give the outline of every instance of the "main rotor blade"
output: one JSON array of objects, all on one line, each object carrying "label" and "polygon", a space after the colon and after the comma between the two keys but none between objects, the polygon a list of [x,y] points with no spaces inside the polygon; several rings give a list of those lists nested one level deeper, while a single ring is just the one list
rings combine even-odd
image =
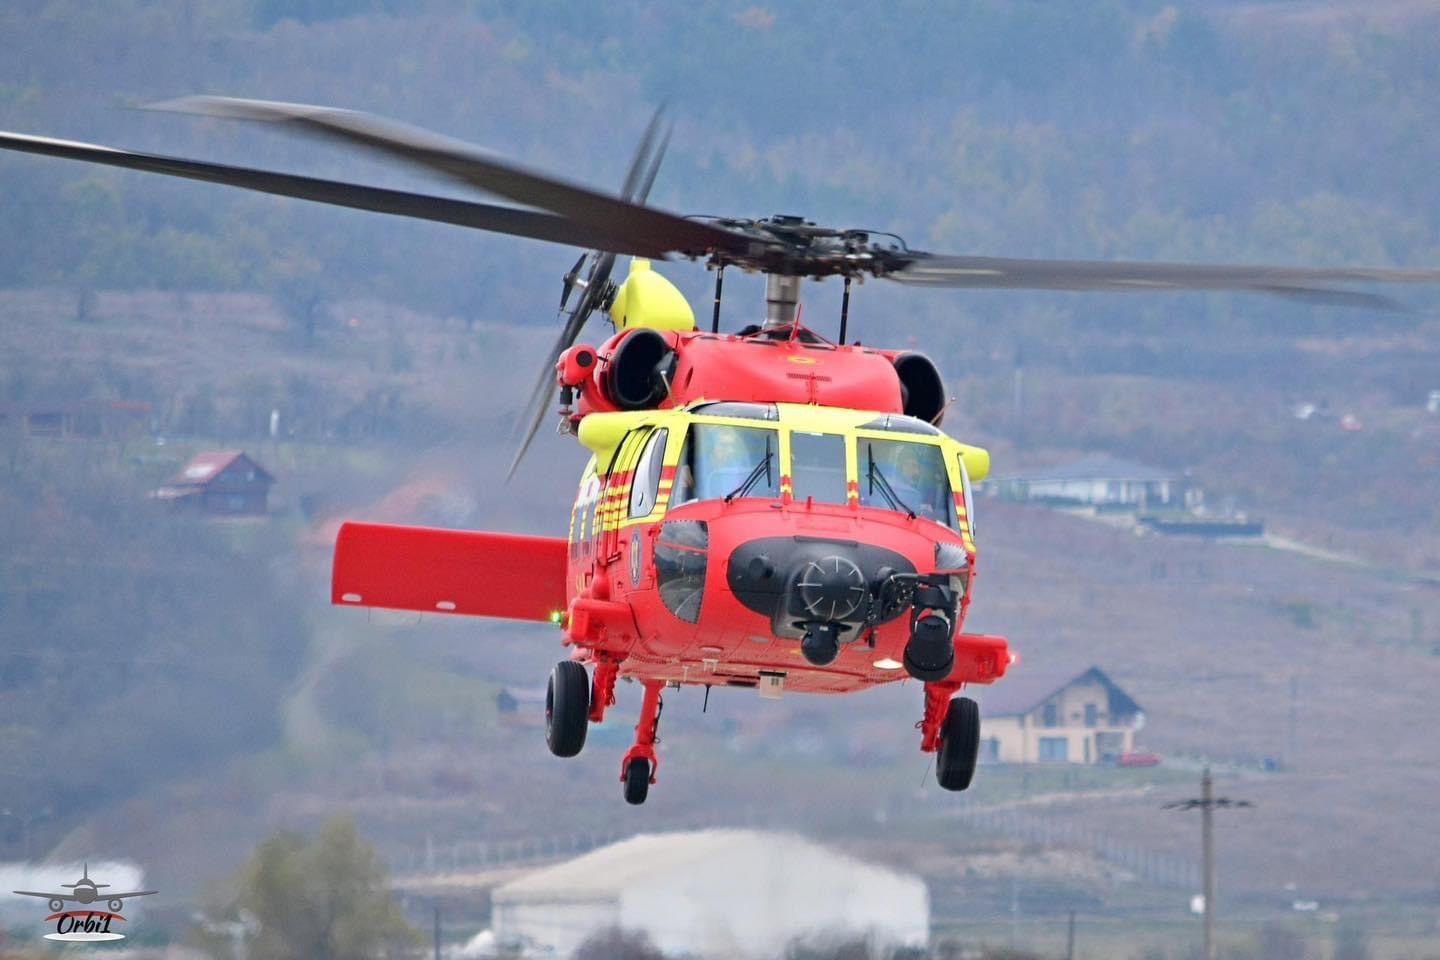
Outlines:
[{"label": "main rotor blade", "polygon": [[291,124],[304,131],[348,143],[357,144],[422,167],[468,185],[531,206],[548,210],[600,232],[630,239],[634,245],[648,245],[690,256],[702,256],[714,250],[747,251],[750,240],[739,233],[606,194],[528,169],[456,139],[359,112],[308,105],[198,95],[157,104],[152,108],[205,115]]},{"label": "main rotor blade", "polygon": [[[659,159],[650,160],[655,148],[655,139],[665,112],[664,104],[657,107],[642,136],[624,180],[620,196],[623,200],[644,202],[648,195],[649,183],[645,182],[648,173],[658,167]],[[659,148],[659,154],[662,158],[668,142],[669,130]],[[653,183],[653,174],[649,178]]]},{"label": "main rotor blade", "polygon": [[[561,354],[577,340],[589,317],[600,304],[615,261],[614,252],[599,252],[583,292],[573,311],[566,316],[566,322],[544,365],[525,409],[525,432],[507,471],[506,480],[511,479],[543,423],[553,387],[553,370]],[[653,186],[670,139],[668,127],[657,146],[655,139],[665,110],[663,103],[655,112],[642,137],[627,173],[622,189],[622,198],[643,203]],[[572,279],[583,263],[583,256],[567,276],[565,293],[562,297],[561,308],[563,313]]]},{"label": "main rotor blade", "polygon": [[236,166],[121,150],[94,144],[5,132],[0,132],[0,148],[173,176],[356,209],[444,223],[575,246],[583,246],[642,256],[663,257],[665,249],[652,244],[617,236],[547,213]]},{"label": "main rotor blade", "polygon": [[575,310],[567,316],[565,325],[551,348],[526,407],[525,433],[507,469],[506,480],[511,479],[544,421],[555,386],[554,369],[562,353],[570,347],[578,337],[591,310],[581,310],[587,299],[592,298],[591,289],[587,288]]},{"label": "main rotor blade", "polygon": [[1336,288],[1339,283],[1440,283],[1440,270],[1412,270],[1377,268],[1306,268],[1263,266],[1186,264],[1155,262],[1052,260],[937,255],[913,251],[901,256],[914,257],[897,269],[883,274],[889,279],[913,285],[979,289],[1042,289],[1072,291],[1125,291],[1232,290],[1293,296],[1340,305],[1403,309],[1398,303],[1385,296]]}]

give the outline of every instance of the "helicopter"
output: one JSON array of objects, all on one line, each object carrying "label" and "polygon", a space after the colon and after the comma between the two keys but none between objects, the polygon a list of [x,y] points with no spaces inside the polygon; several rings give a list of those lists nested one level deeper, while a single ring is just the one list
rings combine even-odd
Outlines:
[{"label": "helicopter", "polygon": [[[1090,291],[1235,290],[1371,309],[1402,309],[1395,300],[1352,284],[1440,282],[1440,269],[1324,268],[1007,258],[929,253],[879,231],[826,227],[789,214],[755,219],[679,215],[646,203],[671,135],[658,110],[641,139],[620,193],[614,195],[539,172],[459,140],[363,113],[311,105],[204,96],[157,103],[156,109],[265,123],[373,152],[522,206],[491,204],[13,133],[0,133],[1,148],[144,171],[587,248],[563,278],[559,314],[564,319],[520,422],[512,475],[556,397],[559,427],[589,451],[564,537],[345,522],[336,536],[331,588],[333,604],[554,623],[569,654],[549,674],[545,707],[547,744],[559,758],[580,754],[590,725],[604,721],[621,678],[641,684],[643,694],[633,742],[620,760],[624,800],[640,805],[658,778],[658,731],[665,690],[691,685],[753,690],[762,698],[794,693],[846,693],[908,679],[921,685],[920,750],[935,756],[935,779],[946,790],[966,790],[974,778],[980,737],[979,708],[962,688],[1001,680],[1015,660],[1004,637],[964,632],[977,574],[973,486],[989,472],[988,452],[945,435],[946,382],[926,354],[847,342],[852,282],[873,278],[926,287]],[[726,268],[765,275],[764,319],[727,334],[719,328]],[[672,258],[701,262],[716,275],[709,330],[698,325],[691,304],[653,265]],[[830,339],[801,323],[801,284],[831,277],[844,282],[837,337]],[[599,346],[579,342],[588,319],[603,309],[615,331]],[[632,257],[626,278],[612,279],[618,256]]]}]

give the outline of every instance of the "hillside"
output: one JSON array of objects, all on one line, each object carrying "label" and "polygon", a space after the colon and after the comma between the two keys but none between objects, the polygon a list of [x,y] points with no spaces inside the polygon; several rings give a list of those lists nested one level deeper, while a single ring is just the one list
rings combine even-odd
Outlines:
[{"label": "hillside", "polygon": [[[552,627],[374,617],[326,606],[330,538],[340,517],[553,533],[562,530],[583,458],[572,441],[543,430],[514,484],[503,481],[514,423],[555,325],[556,287],[575,250],[0,153],[0,406],[5,412],[113,400],[144,411],[123,435],[57,440],[0,429],[0,805],[45,813],[0,824],[0,858],[41,851],[137,856],[166,891],[220,878],[272,826],[307,826],[343,806],[398,866],[501,838],[600,835],[658,825],[735,822],[792,826],[923,866],[950,916],[1004,916],[1015,869],[1033,879],[1038,911],[1079,899],[1117,917],[1150,909],[1184,920],[1180,888],[1157,888],[1086,843],[1061,844],[1056,880],[1032,839],[989,835],[938,793],[915,746],[918,691],[903,685],[849,699],[760,703],[737,694],[676,693],[665,718],[664,774],[645,809],[622,807],[614,777],[636,691],[576,763],[553,761],[538,730],[501,724],[493,705],[499,687],[540,685],[558,651]],[[366,108],[468,139],[583,182],[616,185],[652,106],[667,100],[678,125],[652,199],[675,211],[744,215],[797,212],[821,222],[896,230],[919,248],[998,255],[1432,266],[1440,264],[1440,12],[1420,2],[1036,3],[811,7],[797,2],[573,5],[492,0],[203,0],[182,4],[22,1],[0,8],[0,127],[429,191],[447,187],[314,142],[127,108],[195,91]],[[974,629],[1008,634],[1026,665],[1099,663],[1145,706],[1144,745],[1168,757],[1155,772],[983,771],[972,802],[1032,815],[1181,864],[1193,861],[1194,826],[1158,806],[1188,792],[1205,757],[1255,809],[1226,820],[1222,857],[1226,896],[1280,916],[1300,894],[1398,916],[1435,895],[1436,771],[1428,720],[1440,667],[1440,420],[1425,404],[1440,384],[1440,292],[1398,290],[1409,311],[1385,314],[1249,296],[944,293],[873,282],[856,288],[850,327],[863,342],[921,348],[938,359],[954,398],[945,429],[991,450],[997,474],[1105,452],[1188,475],[1214,504],[1264,516],[1271,532],[1347,560],[1132,533],[1069,514],[982,500]],[[196,449],[243,447],[280,477],[268,522],[205,525],[156,510],[148,495]],[[763,309],[758,277],[726,276],[725,326],[738,327]],[[657,264],[704,313],[712,277],[692,263]],[[840,298],[835,282],[806,289],[805,321],[829,332]],[[999,872],[955,880],[969,855],[993,857]]]},{"label": "hillside", "polygon": [[[614,731],[573,765],[550,760],[537,730],[497,728],[492,699],[500,684],[534,687],[556,655],[550,628],[365,616],[324,608],[330,515],[550,532],[562,522],[580,455],[561,438],[544,437],[523,487],[503,486],[506,418],[484,408],[484,392],[517,389],[526,375],[504,358],[540,348],[536,337],[405,312],[402,326],[383,322],[394,308],[353,304],[357,324],[317,356],[273,335],[273,310],[264,302],[192,297],[181,312],[173,297],[106,294],[97,298],[95,324],[78,326],[56,315],[65,300],[29,295],[4,299],[32,355],[64,346],[75,376],[149,385],[182,398],[204,388],[228,437],[252,444],[283,477],[276,499],[288,540],[263,548],[281,568],[296,571],[310,666],[260,701],[283,725],[282,747],[220,763],[220,786],[154,784],[124,804],[124,791],[102,790],[93,800],[122,806],[62,845],[75,851],[121,822],[137,855],[165,833],[171,854],[155,865],[185,884],[207,876],[206,851],[242,848],[263,823],[308,823],[339,805],[353,809],[386,850],[403,861],[430,840],[450,843],[617,828],[611,769],[635,696],[625,689]],[[1295,883],[1322,896],[1350,897],[1358,886],[1397,897],[1425,892],[1427,847],[1412,840],[1430,830],[1428,734],[1415,723],[1440,672],[1435,650],[1440,598],[1433,589],[1366,571],[1248,547],[1146,537],[1054,512],[985,500],[980,505],[982,567],[971,627],[1009,634],[1026,665],[1099,663],[1140,700],[1148,716],[1144,744],[1169,756],[1206,756],[1244,778],[1235,788],[1264,803],[1255,816],[1236,824],[1225,867],[1253,893]],[[900,687],[851,700],[758,704],[738,694],[718,695],[704,716],[692,691],[678,694],[666,719],[666,776],[644,813],[658,823],[727,821],[730,817],[804,827],[807,798],[826,783],[854,798],[847,813],[809,826],[848,838],[875,809],[912,802],[925,765],[914,745],[915,691]],[[376,389],[397,394],[396,427],[326,441],[330,421],[310,421],[316,437],[246,441],[245,392],[286,383],[307,382],[314,409],[344,412]],[[1047,808],[1047,815],[1140,842],[1155,853],[1188,857],[1189,835],[1156,811],[1159,792],[1117,801],[1101,778],[1096,799]],[[1107,406],[1106,431],[1204,430],[1204,417],[1172,422],[1187,406]],[[1044,401],[1072,411],[1111,380],[1054,377]],[[1316,542],[1350,541],[1344,523],[1294,507],[1294,523]],[[1269,386],[1229,386],[1235,410],[1261,408]],[[1121,385],[1162,395],[1207,388],[1133,377]],[[1193,790],[1184,773],[1160,770],[1156,790]],[[946,798],[925,787],[924,817],[942,817]],[[1071,450],[1030,441],[1025,454],[1047,460]],[[257,411],[294,402],[283,391],[250,401]],[[1291,682],[1299,690],[1294,750],[1288,733]],[[307,522],[297,506],[311,496],[329,505]],[[398,350],[418,362],[397,372],[384,359]],[[999,799],[1016,789],[1007,774],[995,774]],[[1282,773],[1259,773],[1265,756],[1284,762]],[[406,424],[431,424],[435,434],[405,434]],[[1329,836],[1320,859],[1306,837]],[[1196,440],[1222,445],[1214,424]],[[112,534],[103,528],[91,534],[105,550]],[[1001,438],[997,464],[1015,455]],[[966,415],[950,428],[967,437]],[[984,390],[962,379],[956,391]],[[476,338],[494,349],[469,352]],[[863,757],[860,777],[846,768]]]}]

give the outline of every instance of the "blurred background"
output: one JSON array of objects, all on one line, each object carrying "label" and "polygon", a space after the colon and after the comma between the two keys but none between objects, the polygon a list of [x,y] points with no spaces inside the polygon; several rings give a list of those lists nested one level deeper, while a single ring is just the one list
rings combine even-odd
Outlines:
[{"label": "blurred background", "polygon": [[[969,629],[1007,634],[1021,658],[1004,682],[976,694],[993,731],[1028,715],[1051,730],[1022,758],[999,735],[968,794],[943,794],[917,749],[921,691],[907,684],[846,698],[759,700],[747,690],[668,695],[660,781],[642,809],[624,805],[616,778],[640,695],[629,687],[580,759],[557,761],[543,746],[543,683],[561,649],[553,626],[376,615],[327,607],[329,549],[342,518],[562,534],[584,455],[547,428],[509,485],[510,433],[550,340],[571,249],[30,156],[0,154],[0,860],[21,890],[97,860],[162,894],[137,903],[132,946],[220,956],[290,956],[263,934],[258,895],[356,877],[369,937],[353,956],[432,948],[479,955],[504,949],[491,925],[498,890],[605,845],[655,831],[771,830],[924,883],[926,950],[949,956],[1006,948],[1078,956],[1189,957],[1198,948],[1199,818],[1161,805],[1196,795],[1207,764],[1221,793],[1255,806],[1216,815],[1222,953],[1239,957],[1440,956],[1440,782],[1433,692],[1440,684],[1440,325],[1434,288],[1398,291],[1413,312],[1384,314],[1249,296],[933,292],[875,283],[856,288],[850,328],[863,342],[928,351],[949,378],[948,433],[991,450],[995,477],[978,504],[979,569]],[[480,144],[550,172],[615,191],[654,107],[668,103],[676,131],[650,201],[675,212],[745,216],[795,213],[824,224],[894,231],[924,250],[995,255],[1428,267],[1440,266],[1440,9],[1420,0],[1165,3],[899,2],[884,4],[285,0],[11,0],[0,8],[0,129],[434,192],[450,187],[333,148],[250,126],[135,110],[152,101],[198,92],[319,103],[380,113]],[[724,325],[732,330],[763,316],[759,278],[727,277]],[[6,897],[0,919],[19,951],[40,933],[43,902]],[[1111,705],[1118,748],[1085,752],[1087,695]],[[839,283],[806,284],[804,321],[833,335]],[[249,479],[240,500],[208,499],[197,479],[238,464]],[[712,279],[699,265],[659,264],[703,313]],[[595,950],[677,949],[657,931],[650,946],[614,935]],[[764,949],[804,953],[786,930]]]}]

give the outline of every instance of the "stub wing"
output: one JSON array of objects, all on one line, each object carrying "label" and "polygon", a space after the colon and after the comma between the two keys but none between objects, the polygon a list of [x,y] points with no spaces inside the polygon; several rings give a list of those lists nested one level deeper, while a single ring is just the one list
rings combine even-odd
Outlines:
[{"label": "stub wing", "polygon": [[545,621],[566,607],[566,539],[559,538],[356,522],[342,524],[336,542],[332,579],[333,604],[538,621]]},{"label": "stub wing", "polygon": [[961,634],[955,638],[956,663],[950,679],[970,683],[989,684],[1004,676],[1012,661],[1007,639],[1001,636],[977,634]]}]

